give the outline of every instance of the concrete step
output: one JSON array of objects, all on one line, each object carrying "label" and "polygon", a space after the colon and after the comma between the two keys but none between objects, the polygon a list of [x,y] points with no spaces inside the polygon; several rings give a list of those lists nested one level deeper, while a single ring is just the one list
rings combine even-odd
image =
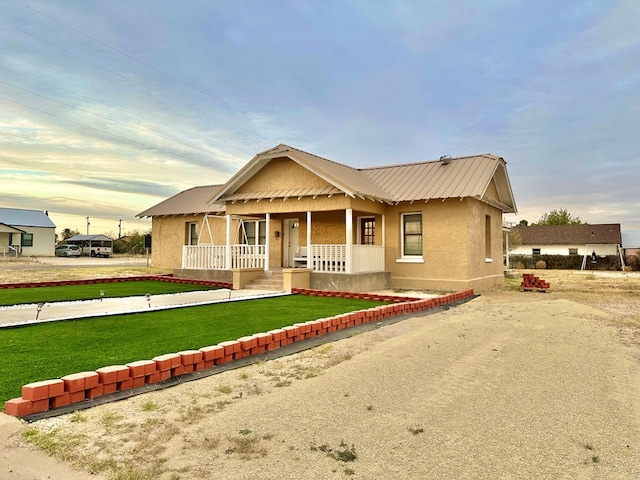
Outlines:
[{"label": "concrete step", "polygon": [[269,271],[253,280],[245,286],[246,289],[255,290],[266,290],[283,291],[283,275],[282,271]]}]

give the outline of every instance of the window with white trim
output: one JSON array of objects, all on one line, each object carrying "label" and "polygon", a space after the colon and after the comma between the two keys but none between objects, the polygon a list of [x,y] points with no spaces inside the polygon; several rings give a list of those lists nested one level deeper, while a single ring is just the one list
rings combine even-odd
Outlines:
[{"label": "window with white trim", "polygon": [[403,258],[422,258],[423,254],[423,247],[422,214],[420,213],[403,213],[401,216],[401,250]]}]

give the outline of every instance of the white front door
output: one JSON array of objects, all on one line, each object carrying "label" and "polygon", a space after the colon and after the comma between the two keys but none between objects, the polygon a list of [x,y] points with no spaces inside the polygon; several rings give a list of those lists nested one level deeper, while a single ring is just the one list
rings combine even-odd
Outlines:
[{"label": "white front door", "polygon": [[290,219],[284,219],[284,225],[283,240],[284,244],[283,261],[283,267],[293,267],[294,263],[293,258],[294,258],[299,246],[299,220],[295,217]]}]

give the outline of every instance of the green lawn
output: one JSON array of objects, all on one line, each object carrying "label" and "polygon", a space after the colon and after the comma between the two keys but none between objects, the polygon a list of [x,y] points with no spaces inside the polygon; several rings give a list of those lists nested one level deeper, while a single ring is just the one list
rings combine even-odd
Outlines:
[{"label": "green lawn", "polygon": [[217,289],[221,287],[177,283],[149,280],[142,281],[111,282],[96,284],[85,284],[69,286],[37,287],[30,288],[0,289],[0,305],[13,305],[30,303],[84,300],[100,298],[100,292],[104,291],[104,298],[117,297],[139,296],[148,293],[153,294],[151,295]]},{"label": "green lawn", "polygon": [[152,312],[48,323],[0,330],[0,403],[4,409],[4,401],[21,395],[21,386],[34,381],[58,378],[67,374],[93,370],[105,366],[152,358],[158,355],[203,347],[300,322],[322,318],[384,304],[380,302],[340,298],[294,295]]}]

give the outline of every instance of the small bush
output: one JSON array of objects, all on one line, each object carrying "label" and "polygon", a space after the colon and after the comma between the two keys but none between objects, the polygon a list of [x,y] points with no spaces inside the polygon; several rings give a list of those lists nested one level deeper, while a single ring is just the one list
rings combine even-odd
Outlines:
[{"label": "small bush", "polygon": [[[509,260],[509,267],[519,269],[540,269],[537,262],[544,262],[546,265],[546,269],[559,269],[580,270],[584,259],[583,255],[510,255]],[[602,257],[598,256],[594,265],[591,261],[591,257],[589,255],[584,269],[588,270],[621,270],[620,259],[616,254]],[[625,264],[632,264],[630,260],[625,260]],[[635,269],[640,270],[640,265]]]},{"label": "small bush", "polygon": [[538,269],[546,269],[547,265],[545,261],[543,260],[538,260],[536,263],[535,268]]}]

